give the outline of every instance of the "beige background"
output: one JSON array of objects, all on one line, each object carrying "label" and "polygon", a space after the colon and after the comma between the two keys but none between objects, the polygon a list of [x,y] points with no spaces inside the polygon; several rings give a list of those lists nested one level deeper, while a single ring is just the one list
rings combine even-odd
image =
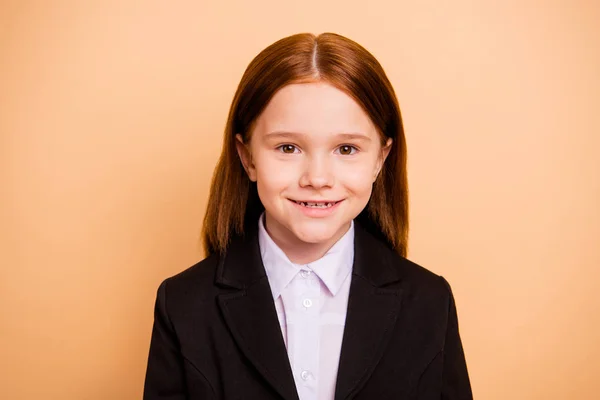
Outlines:
[{"label": "beige background", "polygon": [[476,399],[596,399],[600,390],[600,298],[597,292],[600,262],[600,187],[598,150],[600,146],[600,5],[593,1],[328,1],[69,1],[2,1],[0,16],[0,202],[0,399],[140,399],[151,330],[154,297],[160,281],[202,259],[198,238],[210,177],[217,158],[228,107],[243,70],[254,55],[275,40],[293,33],[334,31],[354,39],[372,51],[385,68],[398,93],[407,132],[412,229],[408,257],[451,281],[459,309],[460,327]]}]

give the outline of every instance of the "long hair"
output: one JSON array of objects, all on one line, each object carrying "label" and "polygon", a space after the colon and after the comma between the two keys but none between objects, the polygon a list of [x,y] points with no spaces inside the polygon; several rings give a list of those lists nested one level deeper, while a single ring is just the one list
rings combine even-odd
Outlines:
[{"label": "long hair", "polygon": [[239,133],[247,144],[254,123],[275,93],[286,85],[294,83],[325,82],[343,91],[354,99],[364,110],[377,128],[383,145],[389,137],[393,139],[392,147],[379,175],[374,183],[372,194],[367,205],[357,218],[358,222],[373,234],[385,242],[401,256],[406,257],[408,236],[408,207],[407,158],[406,145],[400,110],[395,93],[383,69],[375,57],[359,44],[338,34],[326,33],[317,36],[307,33],[301,33],[280,39],[263,50],[250,62],[240,82],[230,107],[221,154],[213,176],[202,231],[202,241],[206,254],[224,253],[233,234],[243,235],[248,224],[255,223],[264,208],[258,196],[256,184],[249,179],[236,150],[235,135]]}]

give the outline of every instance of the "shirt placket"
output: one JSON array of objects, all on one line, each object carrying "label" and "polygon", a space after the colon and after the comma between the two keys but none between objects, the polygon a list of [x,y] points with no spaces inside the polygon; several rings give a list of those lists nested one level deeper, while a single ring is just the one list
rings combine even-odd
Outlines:
[{"label": "shirt placket", "polygon": [[320,322],[319,313],[321,298],[321,289],[316,275],[308,269],[302,269],[295,277],[292,283],[295,320],[293,324],[295,343],[292,363],[294,376],[300,400],[317,399],[318,391],[320,336]]}]

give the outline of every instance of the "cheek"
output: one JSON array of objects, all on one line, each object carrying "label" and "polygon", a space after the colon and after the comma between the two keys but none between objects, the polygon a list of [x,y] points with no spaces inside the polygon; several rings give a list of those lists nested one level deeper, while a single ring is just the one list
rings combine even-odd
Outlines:
[{"label": "cheek", "polygon": [[275,174],[268,174],[259,175],[257,181],[257,187],[259,195],[264,202],[269,200],[268,198],[279,194],[286,186],[282,181],[280,176],[272,176]]},{"label": "cheek", "polygon": [[258,183],[267,186],[274,188],[284,188],[290,185],[290,181],[291,182],[298,177],[295,171],[289,168],[275,167],[262,166],[257,168],[257,177]]},{"label": "cheek", "polygon": [[284,163],[278,162],[269,158],[263,158],[256,161],[257,185],[262,202],[270,201],[267,196],[279,195],[283,191],[290,187],[292,183],[297,181],[297,169],[292,165]]},{"label": "cheek", "polygon": [[349,190],[358,195],[370,194],[372,188],[374,173],[374,167],[370,162],[365,162],[360,164],[349,166],[339,168],[337,175],[338,181],[344,185]]}]

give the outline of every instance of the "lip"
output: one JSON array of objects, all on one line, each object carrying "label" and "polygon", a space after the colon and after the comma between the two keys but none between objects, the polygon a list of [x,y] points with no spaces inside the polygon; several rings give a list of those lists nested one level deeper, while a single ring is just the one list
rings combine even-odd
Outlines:
[{"label": "lip", "polygon": [[[319,218],[326,217],[330,215],[336,211],[344,200],[331,201],[329,200],[317,200],[319,201],[311,200],[297,200],[287,199],[292,203],[294,207],[300,211],[305,215],[309,217]],[[303,206],[298,202],[321,203],[335,203],[331,207],[325,208],[312,208]]]},{"label": "lip", "polygon": [[309,200],[311,199],[303,200],[299,200],[289,199],[295,202],[315,203],[335,203],[340,201],[342,200]]}]

